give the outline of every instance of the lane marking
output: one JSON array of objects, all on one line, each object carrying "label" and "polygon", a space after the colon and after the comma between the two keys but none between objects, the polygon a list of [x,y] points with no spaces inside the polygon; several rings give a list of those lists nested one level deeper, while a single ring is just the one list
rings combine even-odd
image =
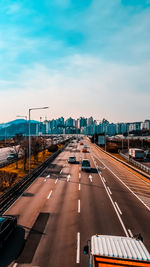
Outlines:
[{"label": "lane marking", "polygon": [[129,228],[128,231],[131,237],[133,237],[133,234],[131,230]]},{"label": "lane marking", "polygon": [[106,181],[104,177],[103,178],[103,179],[106,184]]},{"label": "lane marking", "polygon": [[78,200],[78,213],[80,213],[80,200]]},{"label": "lane marking", "polygon": [[129,191],[143,204],[150,212],[150,208],[145,204],[143,200],[138,197],[126,184],[113,172],[108,166],[107,168],[107,164],[106,166],[103,161],[98,159],[98,160],[102,162],[102,164],[116,177]]},{"label": "lane marking", "polygon": [[49,178],[50,176],[50,174],[45,177]]},{"label": "lane marking", "polygon": [[118,202],[114,202],[120,214],[121,216],[122,214],[122,213],[117,203]]},{"label": "lane marking", "polygon": [[98,174],[103,184],[105,189],[112,204],[115,210],[119,220],[124,231],[127,237],[129,237],[129,235],[125,226],[123,222],[117,209],[110,194],[109,193],[108,189],[107,189],[106,185],[103,180],[99,172]]},{"label": "lane marking", "polygon": [[80,263],[80,234],[78,231],[77,236],[77,252],[76,259],[76,263]]},{"label": "lane marking", "polygon": [[81,173],[79,173],[79,180],[81,177]]},{"label": "lane marking", "polygon": [[92,183],[92,175],[89,175],[89,178]]},{"label": "lane marking", "polygon": [[81,184],[79,184],[79,192],[81,189]]},{"label": "lane marking", "polygon": [[55,181],[55,185],[58,181],[58,177]]},{"label": "lane marking", "polygon": [[109,187],[107,185],[107,189],[108,189],[110,195],[112,195],[112,193]]},{"label": "lane marking", "polygon": [[71,176],[69,175],[71,174],[67,175],[67,182],[69,182]]},{"label": "lane marking", "polygon": [[51,190],[47,198],[48,200],[52,194],[53,191]]},{"label": "lane marking", "polygon": [[62,171],[62,169],[60,172],[61,175]]},{"label": "lane marking", "polygon": [[12,266],[15,267],[19,264],[17,263],[16,263]]},{"label": "lane marking", "polygon": [[44,182],[46,182],[46,179],[44,179]]}]

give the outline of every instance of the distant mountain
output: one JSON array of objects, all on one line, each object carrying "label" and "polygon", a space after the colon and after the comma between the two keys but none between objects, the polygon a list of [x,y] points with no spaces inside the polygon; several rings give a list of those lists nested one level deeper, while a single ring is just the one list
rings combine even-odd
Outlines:
[{"label": "distant mountain", "polygon": [[[5,123],[1,123],[0,125],[0,129],[11,126],[12,125],[16,125],[24,123],[26,123],[26,120],[24,119],[18,119]],[[39,121],[31,120],[31,123],[39,123]]]}]

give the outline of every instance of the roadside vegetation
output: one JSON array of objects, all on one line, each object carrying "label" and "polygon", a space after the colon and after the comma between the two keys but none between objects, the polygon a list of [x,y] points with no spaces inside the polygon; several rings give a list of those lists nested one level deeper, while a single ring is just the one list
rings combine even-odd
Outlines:
[{"label": "roadside vegetation", "polygon": [[[11,163],[8,165],[0,169],[0,194],[2,194],[7,188],[11,187],[16,183],[22,178],[28,174],[29,170],[28,146],[28,140],[19,136],[16,136],[14,142],[15,140],[15,145],[13,146],[13,150],[16,155],[16,159],[15,162]],[[61,145],[52,145],[48,147],[47,148],[46,140],[43,138],[35,138],[35,137],[31,139],[31,163],[30,167],[32,171],[34,169],[43,162],[55,152],[63,146]],[[18,157],[21,152],[21,158]]]}]

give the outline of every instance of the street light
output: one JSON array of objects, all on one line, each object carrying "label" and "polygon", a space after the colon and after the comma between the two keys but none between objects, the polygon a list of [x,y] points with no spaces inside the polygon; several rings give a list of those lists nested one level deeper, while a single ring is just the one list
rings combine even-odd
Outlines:
[{"label": "street light", "polygon": [[29,174],[30,176],[30,172],[31,160],[31,144],[30,129],[30,122],[31,110],[38,110],[47,109],[50,107],[39,107],[35,108],[30,108],[29,111]]},{"label": "street light", "polygon": [[27,136],[27,116],[23,115],[18,115],[15,117],[24,118],[26,119],[26,138]]}]

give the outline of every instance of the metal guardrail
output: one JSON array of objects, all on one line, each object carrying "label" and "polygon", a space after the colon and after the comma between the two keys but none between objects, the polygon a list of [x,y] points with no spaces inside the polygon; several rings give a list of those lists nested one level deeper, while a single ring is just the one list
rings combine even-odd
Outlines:
[{"label": "metal guardrail", "polygon": [[43,171],[48,165],[51,162],[65,149],[68,144],[67,142],[62,148],[58,150],[54,153],[47,159],[36,168],[32,171],[31,172],[29,176],[29,174],[24,177],[17,183],[11,188],[8,188],[6,192],[3,193],[0,197],[0,214],[3,214],[8,208],[28,187]]},{"label": "metal guardrail", "polygon": [[150,168],[141,163],[134,160],[135,159],[130,158],[126,155],[121,152],[120,151],[120,155],[124,158],[129,162],[130,162],[141,169],[142,170],[150,174]]}]

